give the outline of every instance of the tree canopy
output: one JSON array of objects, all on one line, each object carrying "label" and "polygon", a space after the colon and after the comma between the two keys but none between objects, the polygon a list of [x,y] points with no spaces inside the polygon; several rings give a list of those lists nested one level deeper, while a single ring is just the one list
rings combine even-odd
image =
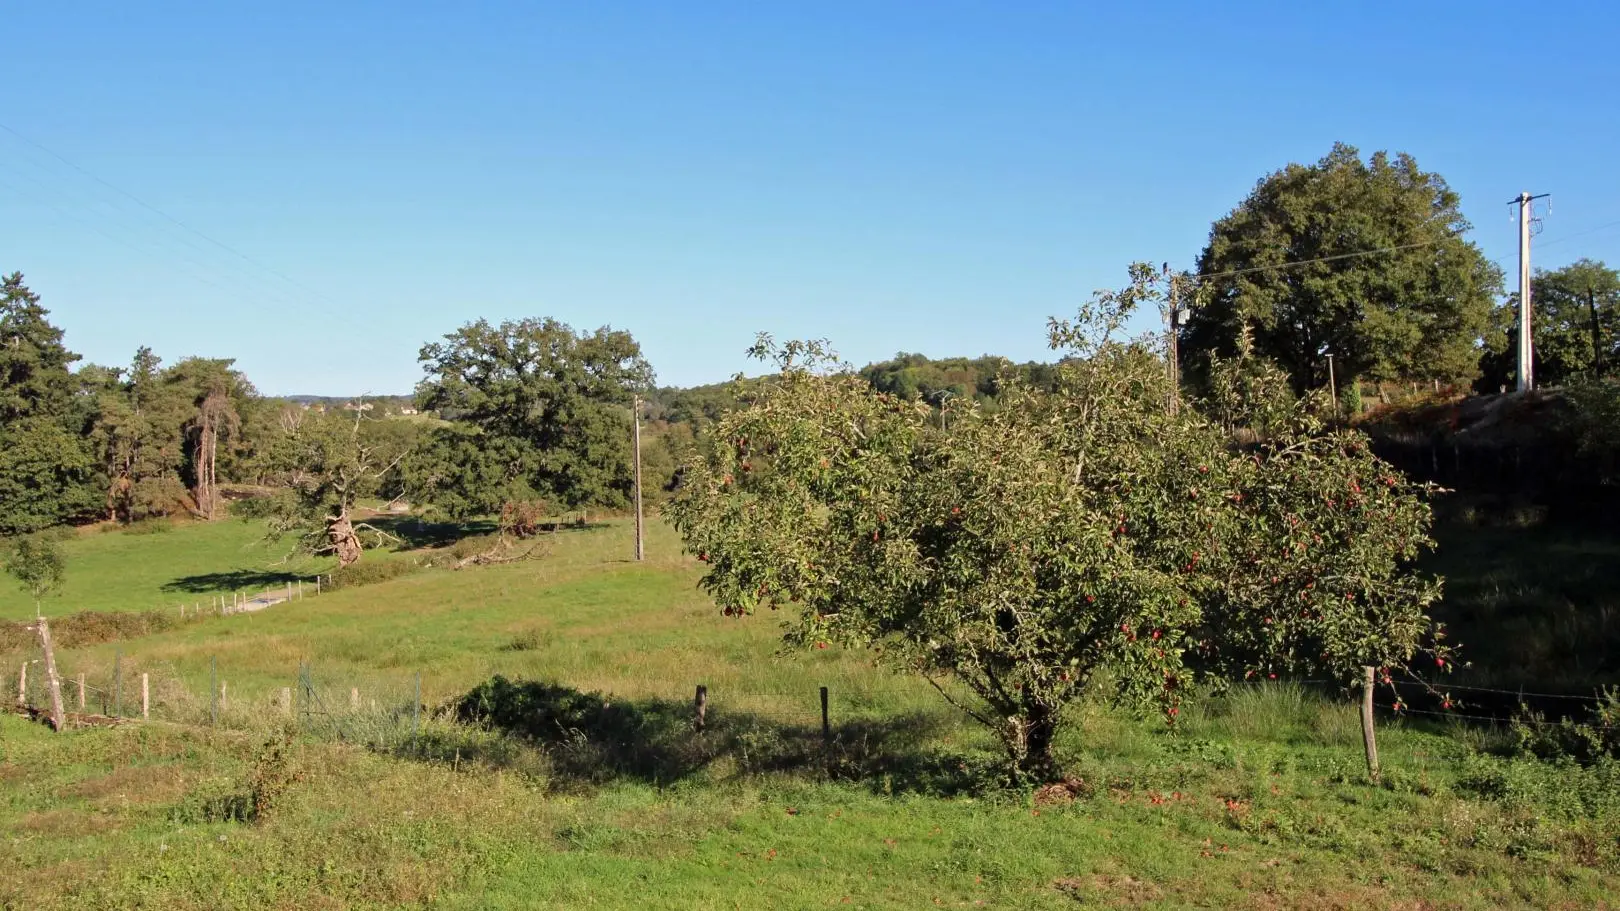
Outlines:
[{"label": "tree canopy", "polygon": [[1462,235],[1470,227],[1459,210],[1459,198],[1439,174],[1422,171],[1410,155],[1378,152],[1365,161],[1355,148],[1340,144],[1314,165],[1292,164],[1264,178],[1236,209],[1215,223],[1197,265],[1203,288],[1180,337],[1184,359],[1195,372],[1207,367],[1212,355],[1234,356],[1240,329],[1250,327],[1255,353],[1280,364],[1298,391],[1327,384],[1327,357],[1332,354],[1339,379],[1471,381],[1477,373],[1478,342],[1501,283],[1501,271]]},{"label": "tree canopy", "polygon": [[689,549],[709,566],[702,582],[727,616],[789,607],[787,640],[805,646],[837,642],[870,649],[899,668],[922,674],[999,735],[1020,775],[1052,775],[1051,745],[1065,705],[1105,675],[1132,704],[1159,704],[1173,721],[1183,691],[1199,680],[1325,672],[1349,681],[1363,665],[1398,666],[1437,643],[1425,608],[1438,596],[1439,582],[1412,571],[1411,562],[1430,542],[1424,492],[1372,455],[1359,432],[1328,429],[1317,416],[1322,403],[1293,397],[1282,374],[1253,358],[1212,363],[1211,381],[1222,392],[1200,408],[1169,409],[1164,365],[1153,346],[1115,337],[1134,302],[1149,298],[1140,268],[1131,290],[1099,296],[1076,323],[1053,323],[1051,344],[1067,354],[1048,389],[1013,382],[995,409],[963,408],[943,431],[923,403],[877,391],[815,344],[762,342],[757,352],[778,364],[777,382],[761,385],[747,406],[722,418],[703,451],[685,466],[685,484],[668,508]]},{"label": "tree canopy", "polygon": [[[1532,282],[1534,375],[1537,385],[1560,386],[1577,379],[1620,375],[1620,272],[1602,262],[1584,259],[1554,270],[1536,270]],[[1516,291],[1492,311],[1481,362],[1482,374],[1478,386],[1486,392],[1513,385],[1517,370],[1519,296]]]},{"label": "tree canopy", "polygon": [[93,461],[83,439],[74,400],[76,382],[68,367],[80,358],[65,347],[62,331],[47,320],[48,312],[17,272],[0,279],[0,535],[25,533],[79,516],[94,508]]},{"label": "tree canopy", "polygon": [[507,321],[495,327],[482,319],[422,347],[419,357],[428,376],[416,391],[418,404],[462,425],[439,429],[408,469],[419,498],[462,514],[496,511],[504,501],[540,498],[568,508],[587,504],[624,505],[632,488],[628,406],[634,394],[652,388],[653,372],[630,333],[604,328],[581,334],[555,319]]}]

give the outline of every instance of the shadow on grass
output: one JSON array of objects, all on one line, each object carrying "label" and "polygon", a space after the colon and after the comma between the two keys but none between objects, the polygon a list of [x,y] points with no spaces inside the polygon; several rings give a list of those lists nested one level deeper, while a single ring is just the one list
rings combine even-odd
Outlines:
[{"label": "shadow on grass", "polygon": [[[490,519],[469,520],[464,522],[446,521],[433,521],[412,515],[379,515],[366,518],[367,524],[399,539],[398,550],[447,547],[466,539],[493,535],[499,530],[496,522]],[[543,533],[558,532],[593,531],[608,527],[604,522],[582,525],[572,521],[557,521],[540,524],[538,530]]]},{"label": "shadow on grass", "polygon": [[498,529],[492,520],[472,520],[464,522],[445,521],[437,522],[410,515],[378,515],[365,519],[367,524],[397,538],[402,542],[397,549],[411,549],[448,546],[467,537],[492,534]]},{"label": "shadow on grass", "polygon": [[545,755],[549,780],[563,789],[598,786],[621,780],[668,786],[715,767],[741,775],[804,772],[866,782],[876,790],[950,795],[980,792],[998,782],[995,764],[984,757],[944,753],[925,744],[941,723],[934,715],[916,713],[877,720],[854,720],[834,725],[826,742],[819,723],[795,723],[747,712],[727,711],[711,705],[703,732],[696,731],[691,703],[660,699],[620,700],[552,683],[511,680],[498,675],[465,694],[450,706],[457,722],[504,735],[496,739],[458,738],[453,730],[426,734],[399,754],[434,761],[454,750],[459,760],[506,768],[517,761],[509,741],[515,740],[539,749]]},{"label": "shadow on grass", "polygon": [[226,591],[255,591],[288,585],[310,577],[286,571],[235,570],[186,576],[171,581],[161,586],[164,592],[203,593]]}]

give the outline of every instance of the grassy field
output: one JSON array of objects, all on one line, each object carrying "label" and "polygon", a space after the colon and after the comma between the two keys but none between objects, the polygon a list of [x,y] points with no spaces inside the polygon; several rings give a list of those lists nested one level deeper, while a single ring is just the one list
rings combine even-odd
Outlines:
[{"label": "grassy field", "polygon": [[[69,531],[64,547],[68,563],[64,587],[42,605],[48,616],[77,611],[113,611],[172,610],[180,604],[208,604],[213,596],[260,591],[328,571],[334,560],[284,559],[289,546],[266,542],[263,523],[228,520],[209,523],[153,520],[124,531],[105,524]],[[6,579],[0,587],[0,619],[33,618],[34,605],[30,597]]]},{"label": "grassy field", "polygon": [[[665,525],[652,524],[647,563],[634,564],[626,525],[558,532],[552,552],[537,561],[457,571],[431,570],[244,615],[193,621],[159,634],[65,651],[62,670],[106,685],[115,658],[126,682],[150,674],[160,722],[58,735],[11,716],[0,720],[0,908],[482,908],[1133,907],[1398,908],[1605,907],[1620,891],[1620,776],[1610,767],[1559,767],[1498,755],[1503,737],[1490,731],[1383,720],[1384,783],[1366,783],[1354,708],[1335,695],[1269,685],[1195,703],[1175,731],[1092,704],[1080,707],[1059,752],[1083,785],[1073,802],[997,788],[989,739],[962,721],[926,686],[875,671],[863,655],[831,650],[780,657],[772,618],[722,619],[694,587],[697,572]],[[82,606],[107,604],[88,579],[123,580],[117,556],[145,567],[148,590],[219,567],[161,565],[205,549],[239,556],[244,526],[224,523],[147,536],[111,532],[74,542],[69,574],[80,573]],[[299,664],[322,697],[317,715],[284,715],[278,694],[300,686]],[[490,726],[457,724],[455,707],[476,691]],[[695,685],[709,687],[709,729],[693,731],[690,706]],[[817,687],[829,687],[834,744],[822,747]],[[418,674],[427,713],[415,735],[399,707],[413,699]],[[211,678],[230,684],[218,727],[208,721]]]}]

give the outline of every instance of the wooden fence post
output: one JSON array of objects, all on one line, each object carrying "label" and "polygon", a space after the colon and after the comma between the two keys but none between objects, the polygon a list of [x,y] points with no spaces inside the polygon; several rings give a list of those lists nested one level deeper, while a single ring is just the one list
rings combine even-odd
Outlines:
[{"label": "wooden fence post", "polygon": [[51,713],[53,727],[58,733],[65,728],[65,718],[61,692],[60,679],[58,674],[47,620],[40,616],[37,622],[37,629],[44,655],[46,678],[51,704]]},{"label": "wooden fence post", "polygon": [[78,707],[80,712],[83,713],[86,707],[86,677],[84,673],[80,672],[77,677],[78,695]]},{"label": "wooden fence post", "polygon": [[292,713],[292,699],[290,687],[282,687],[280,695],[280,699],[281,707],[284,713],[290,716]]},{"label": "wooden fence post", "polygon": [[350,705],[351,711],[358,711],[360,707],[360,699],[358,687],[352,687],[351,692]]},{"label": "wooden fence post", "polygon": [[219,708],[221,715],[228,711],[227,686],[227,682],[221,679],[219,689]]},{"label": "wooden fence post", "polygon": [[149,707],[150,703],[149,682],[149,673],[143,672],[141,676],[141,707],[143,720],[149,720]]},{"label": "wooden fence post", "polygon": [[1363,696],[1361,714],[1366,759],[1370,776],[1374,782],[1379,780],[1380,774],[1374,726],[1374,691],[1375,669],[1365,665],[1364,671]]},{"label": "wooden fence post", "polygon": [[829,692],[828,687],[822,685],[819,689],[821,713],[823,747],[830,747],[831,739],[829,708]]},{"label": "wooden fence post", "polygon": [[704,732],[706,726],[707,698],[707,686],[699,684],[696,688],[694,703],[695,713],[695,730],[700,733]]},{"label": "wooden fence post", "polygon": [[28,661],[24,659],[19,673],[16,703],[19,708],[27,707],[27,673]]}]

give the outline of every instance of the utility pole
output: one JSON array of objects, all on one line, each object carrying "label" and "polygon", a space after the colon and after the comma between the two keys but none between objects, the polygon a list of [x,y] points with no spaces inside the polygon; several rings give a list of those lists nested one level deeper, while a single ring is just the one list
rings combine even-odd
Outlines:
[{"label": "utility pole", "polygon": [[1517,203],[1519,207],[1519,327],[1517,359],[1517,391],[1524,392],[1534,389],[1531,278],[1531,243],[1533,214],[1532,203],[1534,199],[1543,198],[1549,194],[1532,195],[1526,190],[1509,204]]},{"label": "utility pole", "polygon": [[1330,395],[1333,405],[1333,412],[1336,419],[1339,415],[1339,405],[1336,390],[1336,380],[1334,366],[1334,355],[1331,353],[1326,354],[1328,367],[1330,390]]},{"label": "utility pole", "polygon": [[1179,321],[1178,284],[1175,276],[1170,273],[1168,262],[1162,266],[1162,273],[1168,281],[1167,369],[1169,388],[1168,413],[1173,416],[1177,414],[1179,407],[1179,361],[1177,328]]},{"label": "utility pole", "polygon": [[1594,377],[1602,376],[1603,366],[1600,327],[1595,302],[1595,290],[1590,284],[1587,292],[1590,321],[1590,328],[1594,360],[1592,370]]},{"label": "utility pole", "polygon": [[635,558],[638,562],[644,560],[644,534],[642,494],[641,445],[640,422],[640,399],[637,395],[633,400],[634,493],[635,523]]}]

